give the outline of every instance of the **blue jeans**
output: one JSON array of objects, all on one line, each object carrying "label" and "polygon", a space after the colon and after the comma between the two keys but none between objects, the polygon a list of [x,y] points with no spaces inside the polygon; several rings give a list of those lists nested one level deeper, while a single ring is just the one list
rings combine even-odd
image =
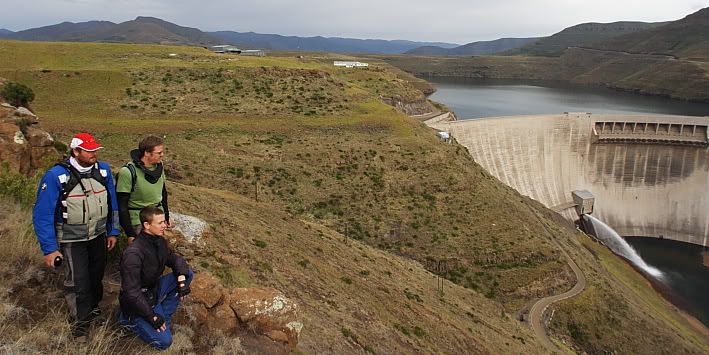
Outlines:
[{"label": "blue jeans", "polygon": [[[177,294],[178,285],[177,280],[174,274],[170,273],[162,276],[158,282],[158,287],[157,302],[153,309],[153,311],[164,319],[166,326],[166,331],[159,332],[145,319],[139,316],[135,316],[128,318],[121,312],[119,316],[119,323],[123,326],[130,328],[133,333],[146,343],[159,350],[164,350],[170,347],[172,342],[171,325],[171,318],[175,312],[180,302],[180,298]],[[185,282],[189,286],[193,277],[193,273],[190,269]]]}]

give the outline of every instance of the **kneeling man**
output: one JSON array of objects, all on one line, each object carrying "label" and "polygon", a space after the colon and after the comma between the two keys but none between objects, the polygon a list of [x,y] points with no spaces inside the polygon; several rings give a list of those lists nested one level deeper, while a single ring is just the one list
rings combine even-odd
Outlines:
[{"label": "kneeling man", "polygon": [[[135,240],[124,252],[121,259],[120,267],[122,284],[119,298],[121,310],[119,317],[120,324],[128,328],[142,340],[157,349],[164,350],[172,344],[171,325],[171,318],[180,302],[191,292],[189,286],[193,276],[184,258],[170,250],[164,237],[166,223],[163,211],[156,207],[146,207],[140,211],[139,217],[142,225],[142,230]],[[172,273],[161,276],[166,266],[172,268]]]}]

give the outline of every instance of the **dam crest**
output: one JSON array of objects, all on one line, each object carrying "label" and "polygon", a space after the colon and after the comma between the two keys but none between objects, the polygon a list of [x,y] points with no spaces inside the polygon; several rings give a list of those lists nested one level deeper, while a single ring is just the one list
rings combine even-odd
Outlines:
[{"label": "dam crest", "polygon": [[434,119],[425,122],[432,128],[447,132],[460,144],[466,147],[476,162],[505,184],[555,210],[570,220],[578,220],[571,194],[575,190],[589,190],[595,197],[594,216],[607,224],[621,235],[663,238],[709,247],[709,117],[657,115],[597,115],[589,113],[563,113],[564,114],[502,117],[453,121]]}]

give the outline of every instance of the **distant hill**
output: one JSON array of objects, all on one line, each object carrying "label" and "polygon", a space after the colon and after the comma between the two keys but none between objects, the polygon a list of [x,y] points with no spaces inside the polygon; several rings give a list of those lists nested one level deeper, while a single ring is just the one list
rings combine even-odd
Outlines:
[{"label": "distant hill", "polygon": [[265,34],[250,32],[218,31],[216,32],[207,32],[212,36],[218,38],[225,43],[247,48],[252,48],[278,50],[286,50],[309,51],[341,53],[399,54],[421,46],[436,46],[446,48],[453,48],[458,44],[435,42],[420,42],[400,40],[357,39],[349,38],[327,37],[308,37],[286,36],[275,34]]},{"label": "distant hill", "polygon": [[704,8],[677,21],[670,22],[665,25],[638,32],[631,33],[607,39],[604,41],[592,44],[590,47],[598,49],[625,51],[633,53],[662,54],[672,55],[681,58],[709,59],[709,8]]},{"label": "distant hill", "polygon": [[59,24],[26,30],[2,35],[3,38],[20,40],[43,41],[109,42],[146,43],[197,45],[206,45],[219,43],[218,39],[212,37],[196,28],[183,27],[163,20],[151,17],[137,17],[137,19],[117,24],[109,21],[93,21],[78,23],[64,22]]},{"label": "distant hill", "polygon": [[0,35],[6,35],[14,33],[15,32],[2,28],[0,30]]},{"label": "distant hill", "polygon": [[479,55],[494,54],[521,47],[525,45],[536,41],[540,39],[538,36],[533,38],[504,38],[488,41],[479,41],[466,44],[458,47],[450,48],[445,48],[437,46],[424,46],[407,51],[405,54],[433,56],[442,55]]},{"label": "distant hill", "polygon": [[549,37],[545,37],[535,42],[508,52],[505,54],[522,55],[545,56],[560,56],[567,47],[582,47],[610,38],[622,35],[641,31],[661,26],[668,22],[651,23],[622,21],[624,22],[604,23],[585,23],[569,27]]},{"label": "distant hill", "polygon": [[85,41],[85,37],[90,33],[117,25],[115,23],[107,21],[90,21],[81,23],[63,22],[58,24],[29,29],[7,34],[3,36],[4,38],[20,40],[41,41]]}]

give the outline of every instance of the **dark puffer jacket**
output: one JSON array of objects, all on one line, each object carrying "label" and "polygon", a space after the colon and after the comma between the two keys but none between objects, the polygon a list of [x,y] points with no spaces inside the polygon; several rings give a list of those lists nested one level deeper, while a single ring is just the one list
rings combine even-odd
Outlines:
[{"label": "dark puffer jacket", "polygon": [[119,299],[122,312],[128,317],[139,316],[148,319],[152,318],[154,314],[151,302],[145,297],[147,296],[155,298],[159,279],[167,266],[171,268],[175,276],[188,275],[188,266],[184,258],[176,254],[168,247],[165,239],[141,232],[133,243],[123,253],[120,264],[121,278],[121,289]]}]

